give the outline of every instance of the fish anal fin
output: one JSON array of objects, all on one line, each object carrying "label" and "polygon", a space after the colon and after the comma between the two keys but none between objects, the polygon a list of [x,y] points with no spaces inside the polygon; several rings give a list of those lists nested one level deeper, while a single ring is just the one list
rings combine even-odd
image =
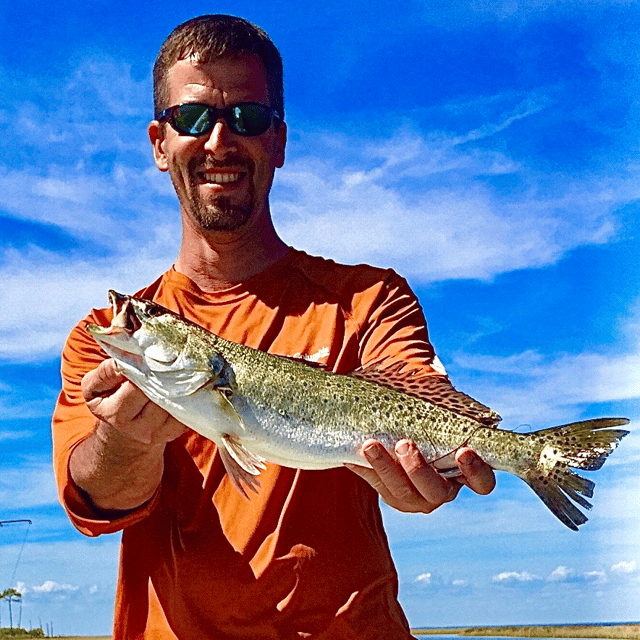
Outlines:
[{"label": "fish anal fin", "polygon": [[219,447],[220,455],[227,474],[234,485],[244,496],[249,498],[243,486],[245,486],[256,494],[260,483],[257,477],[263,469],[266,469],[265,462],[263,458],[252,453],[241,443],[237,437],[229,434],[223,434],[222,439],[222,443]]},{"label": "fish anal fin", "polygon": [[406,370],[406,363],[398,362],[387,366],[379,365],[374,365],[358,368],[347,375],[402,392],[453,412],[473,419],[488,427],[496,427],[501,417],[489,408],[467,395],[455,389],[447,377],[441,375],[425,374],[412,369]]}]

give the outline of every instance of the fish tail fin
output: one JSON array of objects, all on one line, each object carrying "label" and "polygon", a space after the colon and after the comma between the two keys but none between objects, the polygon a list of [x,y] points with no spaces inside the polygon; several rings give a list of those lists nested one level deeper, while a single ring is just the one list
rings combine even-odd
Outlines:
[{"label": "fish tail fin", "polygon": [[604,418],[579,422],[542,430],[529,434],[536,444],[537,464],[522,477],[558,519],[571,529],[577,531],[579,526],[585,523],[588,519],[572,501],[586,509],[591,509],[592,505],[587,499],[592,497],[595,483],[573,472],[571,468],[589,471],[599,470],[608,456],[617,446],[622,438],[630,432],[625,430],[613,428],[628,424],[629,420],[622,418]]},{"label": "fish tail fin", "polygon": [[590,511],[592,504],[582,496],[592,497],[595,483],[578,475],[566,469],[556,470],[552,479],[541,479],[537,477],[524,478],[526,482],[560,521],[572,530],[577,531],[579,526],[585,523],[588,519],[571,501],[571,499]]}]

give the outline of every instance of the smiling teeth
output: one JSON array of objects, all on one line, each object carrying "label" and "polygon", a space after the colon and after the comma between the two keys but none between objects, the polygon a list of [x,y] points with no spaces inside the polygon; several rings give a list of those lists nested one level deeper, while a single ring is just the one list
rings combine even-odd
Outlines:
[{"label": "smiling teeth", "polygon": [[213,173],[211,174],[206,174],[205,177],[206,182],[213,183],[224,184],[238,181],[240,178],[240,173]]}]

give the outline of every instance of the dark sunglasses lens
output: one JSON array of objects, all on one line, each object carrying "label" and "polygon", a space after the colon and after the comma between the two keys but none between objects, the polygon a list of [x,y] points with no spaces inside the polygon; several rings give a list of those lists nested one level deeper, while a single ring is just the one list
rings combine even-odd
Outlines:
[{"label": "dark sunglasses lens", "polygon": [[227,122],[231,129],[237,134],[247,136],[255,136],[260,135],[266,131],[270,127],[272,118],[272,112],[270,108],[257,104],[242,104],[231,107]]},{"label": "dark sunglasses lens", "polygon": [[207,132],[212,128],[212,124],[209,110],[206,105],[190,104],[184,104],[174,111],[173,118],[175,128],[182,133],[190,135],[199,135]]}]

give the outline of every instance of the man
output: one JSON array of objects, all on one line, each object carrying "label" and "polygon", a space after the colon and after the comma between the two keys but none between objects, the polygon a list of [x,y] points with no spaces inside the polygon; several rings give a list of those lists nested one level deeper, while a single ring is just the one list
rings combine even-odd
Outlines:
[{"label": "man", "polygon": [[[380,517],[378,495],[400,510],[429,512],[455,497],[462,484],[441,478],[424,460],[411,442],[400,442],[393,454],[373,440],[363,444],[363,454],[372,468],[356,467],[303,472],[270,464],[262,474],[260,491],[248,501],[228,480],[214,444],[183,426],[122,377],[84,329],[87,321],[109,324],[110,310],[94,310],[71,334],[62,356],[63,389],[53,418],[54,458],[62,502],[75,526],[88,536],[123,530],[113,638],[131,640],[138,638],[219,639],[230,638],[409,639],[408,625],[396,599],[397,580]],[[175,266],[137,295],[154,299],[228,339],[275,353],[310,359],[343,374],[361,366],[381,369],[399,363],[419,375],[444,376],[428,340],[424,319],[414,294],[397,274],[366,266],[346,267],[290,249],[278,236],[272,223],[268,198],[275,170],[283,165],[286,140],[280,54],[263,31],[241,19],[228,16],[202,16],[177,27],[163,44],[154,69],[155,120],[148,126],[156,167],[169,173],[180,202],[183,236]],[[492,470],[468,449],[456,456],[466,484],[479,493],[489,493],[494,483]]]}]

